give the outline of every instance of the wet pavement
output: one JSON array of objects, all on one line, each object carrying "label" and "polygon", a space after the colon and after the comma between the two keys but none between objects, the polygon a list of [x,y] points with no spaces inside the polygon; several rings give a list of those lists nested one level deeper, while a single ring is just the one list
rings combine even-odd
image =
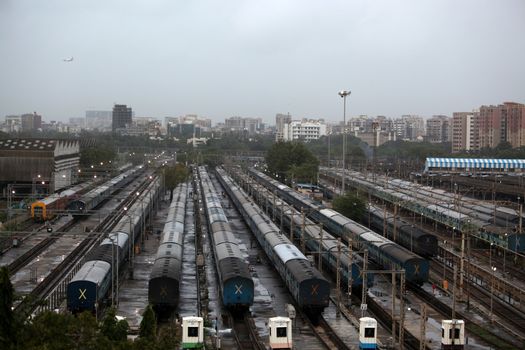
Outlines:
[{"label": "wet pavement", "polygon": [[[120,204],[121,200],[116,198],[112,198],[105,203],[98,213],[78,222],[71,230],[67,232],[51,245],[32,261],[22,268],[14,275],[10,278],[17,294],[24,295],[28,294],[55,268],[83,241],[86,236],[86,228],[94,228],[107,214],[113,210]],[[72,216],[65,216],[50,225],[55,233],[61,227],[71,220]],[[28,250],[32,247],[29,242],[36,243],[40,237],[45,237],[45,233],[36,234],[34,240],[26,240],[24,243],[24,249]],[[121,197],[132,192],[133,184],[121,192]],[[19,251],[11,249],[9,253],[14,261],[14,254],[21,255]],[[8,253],[5,258],[8,259]]]},{"label": "wet pavement", "polygon": [[145,235],[139,254],[135,254],[133,273],[133,279],[129,278],[129,272],[126,279],[120,281],[119,289],[117,315],[126,319],[132,331],[138,331],[143,313],[148,304],[148,287],[150,275],[157,253],[160,237],[157,233],[159,228],[163,228],[165,223],[170,202],[165,200],[161,202],[158,212],[155,214],[151,223],[153,230],[148,230],[149,234]]},{"label": "wet pavement", "polygon": [[187,196],[186,205],[186,212],[185,217],[182,266],[179,299],[179,303],[177,311],[179,317],[192,316],[199,316],[198,303],[197,276],[195,240],[194,204],[192,196]]},{"label": "wet pavement", "polygon": [[[250,310],[260,336],[267,346],[269,344],[267,323],[269,317],[282,316],[287,316],[286,307],[287,304],[293,304],[293,300],[280,276],[267,258],[251,231],[235,208],[234,204],[230,200],[227,196],[222,196],[221,202],[235,235],[239,242],[239,247],[245,258],[250,264],[255,287],[254,303]],[[308,324],[298,315],[293,324],[293,336],[294,348],[306,350],[322,349],[324,346],[317,338]],[[212,176],[212,181],[220,194],[222,189],[216,179]]]}]

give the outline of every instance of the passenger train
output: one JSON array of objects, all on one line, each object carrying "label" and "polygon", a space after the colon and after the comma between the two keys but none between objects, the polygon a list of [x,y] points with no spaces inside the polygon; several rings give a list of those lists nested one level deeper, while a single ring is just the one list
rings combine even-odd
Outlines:
[{"label": "passenger train", "polygon": [[134,180],[142,170],[143,166],[137,166],[137,167],[130,169],[108,181],[76,199],[71,199],[67,205],[66,208],[74,217],[87,214],[88,213],[104,201],[108,199],[111,195],[124,187]]},{"label": "passenger train", "polygon": [[252,168],[248,171],[258,182],[279,194],[285,200],[298,209],[303,208],[311,212],[310,216],[316,221],[322,223],[324,227],[337,236],[347,241],[352,241],[359,244],[363,247],[368,249],[371,258],[386,269],[405,269],[406,281],[417,284],[421,284],[429,280],[429,261],[399,245],[331,209],[326,209],[301,195],[279,182]]},{"label": "passenger train", "polygon": [[150,276],[148,287],[148,298],[149,302],[157,313],[161,314],[165,312],[169,312],[177,306],[179,301],[179,288],[180,288],[183,251],[183,239],[185,224],[185,215],[188,186],[186,183],[180,185],[175,188],[172,201],[168,211],[166,222],[161,236],[160,243]]},{"label": "passenger train", "polygon": [[318,315],[328,306],[330,294],[330,284],[317,269],[313,268],[310,262],[299,250],[276,226],[261,209],[250,200],[243,190],[236,186],[231,179],[222,169],[217,169],[218,177],[223,186],[255,236],[269,259],[280,275],[297,304],[311,316]]},{"label": "passenger train", "polygon": [[219,287],[221,295],[221,299],[224,306],[235,311],[243,311],[250,307],[253,303],[254,297],[254,283],[250,273],[248,264],[245,260],[222,207],[220,200],[205,168],[201,166],[198,170],[205,209],[208,219],[208,230],[211,237],[215,262],[219,278]]},{"label": "passenger train", "polygon": [[155,178],[141,195],[141,201],[136,201],[128,210],[128,215],[122,217],[111,231],[88,255],[83,265],[67,285],[67,309],[74,313],[85,311],[90,311],[94,313],[108,301],[112,283],[118,276],[118,271],[121,271],[125,261],[129,259],[129,253],[134,244],[132,237],[135,241],[139,239],[143,221],[151,211],[152,206],[157,199],[160,186],[159,178]]}]

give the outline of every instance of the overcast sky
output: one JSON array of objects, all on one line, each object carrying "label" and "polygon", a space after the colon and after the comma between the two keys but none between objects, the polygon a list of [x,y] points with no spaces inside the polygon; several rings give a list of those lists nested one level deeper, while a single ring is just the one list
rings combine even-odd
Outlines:
[{"label": "overcast sky", "polygon": [[[337,93],[341,88],[353,91],[347,102],[347,117],[363,114],[397,117],[403,114],[417,114],[425,116],[471,110],[483,104],[497,104],[507,100],[525,103],[525,0],[340,0],[246,0],[200,1],[178,0],[0,0],[0,116],[37,111],[46,120],[66,120],[70,117],[83,117],[86,110],[111,110],[114,103],[128,104],[140,116],[158,117],[198,114],[218,122],[232,116],[259,117],[274,124],[276,113],[291,113],[294,118],[311,117],[334,121],[342,120],[343,104]],[[73,62],[62,61],[69,56],[75,57]]]}]

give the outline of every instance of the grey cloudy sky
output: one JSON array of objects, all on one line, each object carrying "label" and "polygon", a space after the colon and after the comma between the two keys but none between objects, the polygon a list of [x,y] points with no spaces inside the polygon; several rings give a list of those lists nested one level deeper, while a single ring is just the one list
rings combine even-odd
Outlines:
[{"label": "grey cloudy sky", "polygon": [[[333,121],[342,119],[342,100],[336,93],[342,89],[351,89],[346,115],[383,115],[394,117],[404,114],[419,114],[425,116],[471,110],[483,104],[497,104],[507,100],[525,103],[525,1],[521,0],[266,0],[181,1],[167,0],[0,0],[0,116],[37,111],[47,120],[83,116],[88,109],[111,110],[113,103],[129,104],[138,116],[164,117],[193,113],[208,117],[216,122],[235,115],[257,117],[273,122],[275,114],[289,112],[295,117],[321,117]],[[62,62],[67,56],[74,56],[73,63]]]}]

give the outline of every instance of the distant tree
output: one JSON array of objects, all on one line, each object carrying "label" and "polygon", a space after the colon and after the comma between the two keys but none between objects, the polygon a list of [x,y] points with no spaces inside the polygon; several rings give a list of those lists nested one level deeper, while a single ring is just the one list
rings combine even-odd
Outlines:
[{"label": "distant tree", "polygon": [[347,193],[343,196],[336,197],[333,201],[333,206],[334,210],[351,219],[355,221],[361,220],[364,215],[366,211],[366,205],[365,201],[356,195],[352,193]]},{"label": "distant tree", "polygon": [[177,330],[175,325],[171,324],[168,328],[163,328],[159,333],[158,348],[161,349],[175,349],[179,348],[180,342],[178,337],[177,336]]},{"label": "distant tree", "polygon": [[126,342],[127,338],[127,334],[129,327],[129,325],[126,320],[122,320],[118,321],[116,317],[116,308],[110,308],[107,312],[102,323],[100,328],[101,334],[111,341],[115,343]]},{"label": "distant tree", "polygon": [[162,170],[164,171],[165,183],[166,188],[171,192],[170,197],[170,201],[172,198],[172,193],[175,188],[181,183],[185,182],[189,175],[189,170],[185,165],[181,163],[177,163],[174,167],[166,167]]},{"label": "distant tree", "polygon": [[[25,335],[23,338],[24,343],[22,347],[26,349],[71,349],[81,344],[72,335],[77,327],[78,320],[71,314],[58,314],[51,311],[47,311],[37,315],[25,328]],[[96,330],[96,323],[91,326]]]},{"label": "distant tree", "polygon": [[81,151],[80,158],[80,162],[81,166],[85,167],[89,167],[92,165],[96,165],[102,162],[106,164],[110,161],[113,161],[116,157],[116,153],[114,149],[110,147],[106,146],[104,147],[88,148]]},{"label": "distant tree", "polygon": [[14,289],[10,281],[8,268],[4,266],[0,268],[0,349],[9,349],[16,348],[17,340],[17,326],[12,308],[14,299]]},{"label": "distant tree", "polygon": [[143,318],[140,324],[139,337],[152,341],[154,341],[156,336],[156,319],[155,314],[151,306],[152,305],[148,305],[145,310],[143,314]]},{"label": "distant tree", "polygon": [[285,175],[290,183],[292,178],[298,181],[311,181],[317,177],[319,162],[317,158],[313,155],[303,143],[297,142],[279,142],[274,144],[266,154],[266,162],[268,167],[268,171],[271,176],[279,178],[284,181]]},{"label": "distant tree", "polygon": [[70,334],[74,341],[77,348],[84,349],[106,349],[111,348],[111,342],[99,333],[99,328],[96,319],[91,312],[86,311],[76,316],[76,320],[73,324]]}]

